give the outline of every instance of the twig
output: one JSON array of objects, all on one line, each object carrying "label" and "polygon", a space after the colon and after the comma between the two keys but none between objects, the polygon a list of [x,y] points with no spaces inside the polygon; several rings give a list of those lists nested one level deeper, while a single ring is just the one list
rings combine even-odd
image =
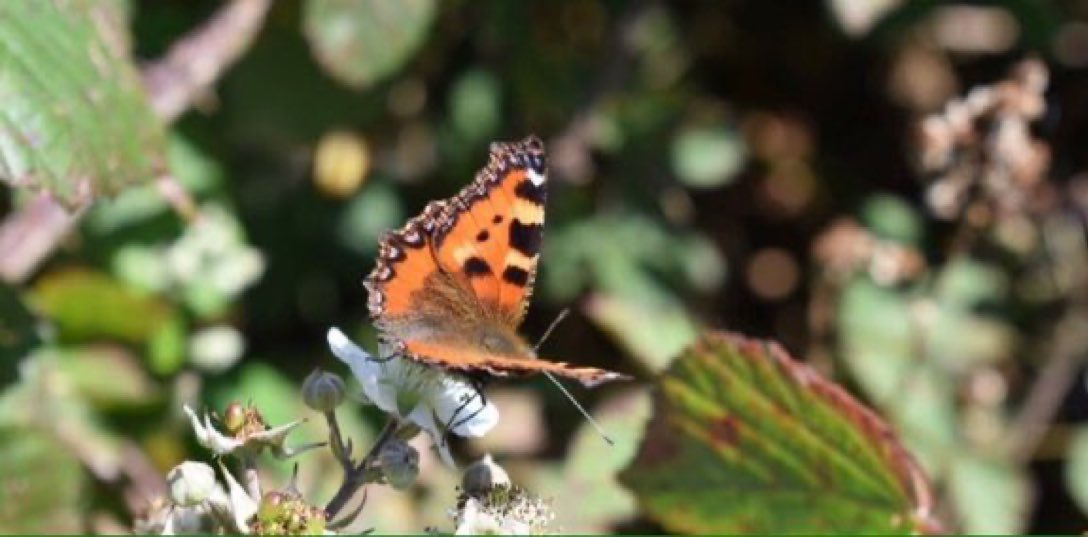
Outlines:
[{"label": "twig", "polygon": [[152,107],[158,116],[168,122],[173,121],[192,105],[195,100],[209,89],[227,67],[235,62],[250,46],[257,34],[271,5],[271,0],[235,0],[221,8],[209,21],[172,45],[163,57],[143,68],[142,78],[149,95]]},{"label": "twig", "polygon": [[1071,310],[1059,321],[1054,334],[1054,344],[1045,366],[1035,379],[1029,391],[1025,402],[1014,419],[1006,437],[1007,451],[1013,459],[1025,462],[1029,460],[1048,430],[1067,393],[1079,377],[1076,372],[1088,354],[1088,313],[1078,308]]},{"label": "twig", "polygon": [[1087,253],[1084,235],[1073,252],[1060,251],[1059,243],[1054,240],[1046,225],[1042,225],[1043,252],[1046,259],[1052,284],[1072,299],[1066,305],[1062,316],[1055,325],[1050,341],[1049,357],[1028,391],[1025,399],[1009,428],[1004,446],[1012,459],[1026,463],[1031,458],[1046,435],[1066,395],[1079,377],[1076,372],[1088,356],[1088,307],[1081,298],[1088,290],[1088,281],[1078,279],[1070,285],[1062,285],[1063,278],[1057,273],[1058,259],[1071,257],[1083,260]]},{"label": "twig", "polygon": [[[394,437],[400,423],[397,418],[390,418],[368,453],[358,465],[353,466],[349,458],[347,468],[351,469],[345,472],[343,484],[326,506],[326,520],[334,521],[347,502],[361,486],[365,485],[372,476],[370,471],[385,444]],[[335,456],[337,448],[332,448]],[[336,434],[339,434],[337,426]]]},{"label": "twig", "polygon": [[18,284],[24,282],[33,270],[52,252],[75,225],[84,212],[86,206],[70,213],[48,194],[43,193],[9,216],[0,226],[0,279],[10,284]]},{"label": "twig", "polygon": [[[271,0],[233,0],[222,7],[205,23],[182,37],[163,57],[145,66],[142,76],[153,110],[166,123],[174,121],[203,93],[207,91],[219,76],[249,48],[257,34],[271,5]],[[6,218],[0,225],[0,280],[10,284],[23,283],[73,229],[85,211],[86,205],[70,211],[47,194],[42,194]],[[159,184],[160,188],[167,187],[166,197],[184,218],[189,218],[186,207],[191,207],[187,193],[169,190],[169,184]]]}]

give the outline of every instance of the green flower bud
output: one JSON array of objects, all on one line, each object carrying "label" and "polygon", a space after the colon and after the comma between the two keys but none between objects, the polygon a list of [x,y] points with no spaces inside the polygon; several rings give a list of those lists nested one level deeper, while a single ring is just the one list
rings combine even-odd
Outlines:
[{"label": "green flower bud", "polygon": [[404,490],[411,486],[419,475],[419,454],[417,450],[405,442],[394,438],[383,447],[379,455],[379,462],[383,473],[390,485],[399,490]]},{"label": "green flower bud", "polygon": [[194,506],[204,502],[215,490],[216,482],[215,471],[205,463],[186,461],[172,468],[167,475],[167,481],[169,489],[169,496],[174,504],[185,507]]},{"label": "green flower bud", "polygon": [[341,378],[335,374],[316,369],[305,379],[302,389],[304,402],[310,408],[319,412],[331,412],[344,400],[345,386]]}]

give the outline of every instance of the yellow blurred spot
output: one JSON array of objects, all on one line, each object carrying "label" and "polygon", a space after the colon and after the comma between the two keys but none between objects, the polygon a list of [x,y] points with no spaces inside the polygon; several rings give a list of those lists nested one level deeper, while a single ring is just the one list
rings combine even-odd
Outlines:
[{"label": "yellow blurred spot", "polygon": [[343,198],[349,197],[356,192],[363,182],[369,170],[371,161],[369,149],[365,139],[354,133],[346,131],[329,131],[319,140],[315,154],[313,176],[316,185],[321,192],[334,197]]}]

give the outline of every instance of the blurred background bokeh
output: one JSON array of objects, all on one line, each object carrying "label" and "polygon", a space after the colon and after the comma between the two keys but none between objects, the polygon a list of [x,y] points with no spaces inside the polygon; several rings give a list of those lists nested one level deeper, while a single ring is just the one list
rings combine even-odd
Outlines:
[{"label": "blurred background bokeh", "polygon": [[[882,412],[921,462],[938,490],[942,518],[971,533],[1081,532],[1088,528],[1088,404],[1085,379],[1088,325],[1088,0],[959,2],[879,0],[770,1],[309,1],[273,3],[250,49],[166,131],[169,176],[196,201],[189,219],[152,186],[131,188],[86,210],[76,228],[33,273],[0,289],[0,530],[122,532],[162,488],[162,473],[185,458],[207,458],[193,440],[180,406],[222,409],[231,400],[253,401],[273,424],[310,416],[297,441],[324,439],[324,424],[299,398],[300,381],[316,366],[347,374],[326,348],[325,331],[337,325],[366,345],[374,345],[361,280],[373,266],[378,235],[460,189],[486,160],[488,143],[538,134],[548,145],[551,179],[540,277],[523,333],[535,340],[564,307],[574,311],[545,345],[545,355],[623,371],[648,381],[706,326],[774,340]],[[547,381],[495,382],[487,389],[504,418],[484,439],[456,443],[464,462],[490,452],[529,490],[553,498],[559,526],[568,532],[659,531],[670,526],[639,513],[635,496],[614,478],[636,450],[649,409],[648,382],[575,391],[619,440],[610,450]],[[447,527],[458,477],[425,451],[420,483],[406,493],[372,486],[360,524],[388,533]],[[134,56],[154,60],[221,6],[212,1],[160,0],[125,3]],[[339,466],[326,452],[301,459],[302,487],[320,503],[338,486]],[[378,412],[351,403],[340,409],[347,431],[363,445],[380,424]],[[11,215],[29,202],[29,193],[0,189],[0,214]],[[292,464],[268,459],[262,468],[273,480],[286,480]]]}]

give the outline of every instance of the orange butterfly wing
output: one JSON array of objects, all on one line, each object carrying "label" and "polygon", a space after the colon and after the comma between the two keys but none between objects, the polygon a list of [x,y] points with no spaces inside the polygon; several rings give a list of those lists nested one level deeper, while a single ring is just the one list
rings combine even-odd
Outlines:
[{"label": "orange butterfly wing", "polygon": [[483,371],[493,376],[503,377],[510,376],[521,376],[545,372],[579,381],[588,388],[605,382],[627,378],[625,375],[592,367],[574,367],[565,363],[541,359],[528,359],[488,352],[481,349],[452,345],[431,343],[413,340],[404,343],[403,348],[409,356],[418,361],[452,370],[470,373]]},{"label": "orange butterfly wing", "polygon": [[368,292],[368,305],[371,317],[382,330],[390,330],[397,317],[412,315],[413,295],[424,288],[428,277],[437,272],[450,274],[468,286],[477,300],[495,306],[511,328],[520,324],[528,305],[534,283],[543,228],[546,168],[543,143],[534,136],[520,142],[492,144],[488,165],[479,171],[474,181],[450,200],[433,202],[401,229],[384,235],[380,241],[378,263],[364,282]]},{"label": "orange butterfly wing", "polygon": [[520,323],[527,308],[535,279],[543,228],[546,191],[546,162],[542,142],[534,136],[519,142],[492,144],[489,161],[471,184],[449,200],[433,202],[399,230],[385,234],[380,242],[378,262],[364,283],[368,291],[368,307],[373,321],[398,352],[414,360],[466,373],[483,372],[496,376],[521,375],[547,371],[592,385],[622,376],[596,368],[574,368],[562,363],[492,352],[452,332],[464,318],[474,318],[483,323],[497,322],[513,331]]},{"label": "orange butterfly wing", "polygon": [[444,211],[446,202],[440,201],[429,204],[420,215],[412,219],[401,229],[384,234],[380,242],[376,266],[363,282],[368,292],[368,309],[371,317],[380,330],[392,330],[391,321],[411,314],[413,296],[423,288],[427,277],[441,270],[433,254],[431,235],[435,229],[438,216]]},{"label": "orange butterfly wing", "polygon": [[494,144],[489,163],[477,176],[475,181],[446,205],[434,236],[438,263],[452,272],[463,274],[479,299],[493,303],[507,315],[511,326],[519,325],[530,300],[536,273],[544,221],[544,205],[546,194],[544,154],[542,144],[534,137],[517,144]]}]

